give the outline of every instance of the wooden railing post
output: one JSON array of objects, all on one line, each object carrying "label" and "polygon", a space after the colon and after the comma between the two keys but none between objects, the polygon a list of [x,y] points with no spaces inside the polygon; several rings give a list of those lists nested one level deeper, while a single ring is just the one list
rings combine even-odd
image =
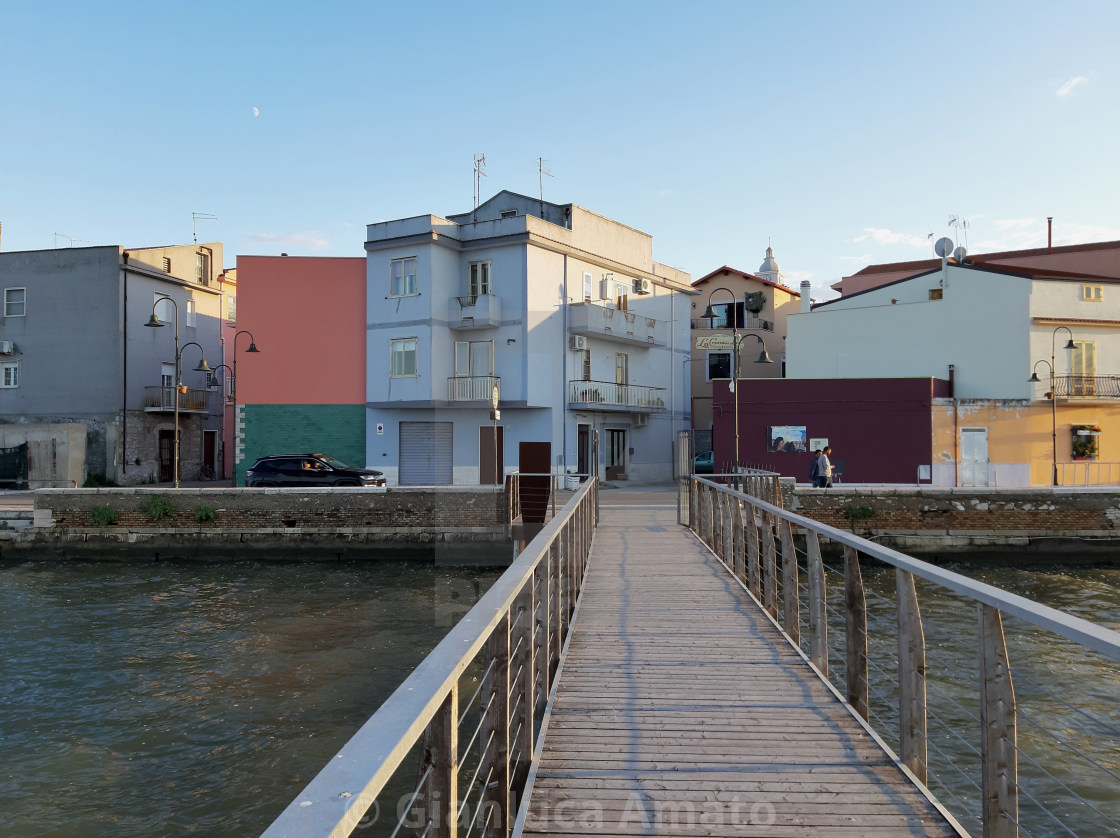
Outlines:
[{"label": "wooden railing post", "polygon": [[799,575],[797,557],[789,522],[779,518],[782,561],[782,603],[783,627],[786,633],[796,644],[800,644],[799,585]]},{"label": "wooden railing post", "polygon": [[901,759],[924,784],[928,781],[926,687],[925,683],[926,659],[924,635],[913,574],[896,568],[898,635],[898,691]]},{"label": "wooden railing post", "polygon": [[811,661],[824,677],[828,678],[827,603],[827,591],[823,564],[817,533],[812,530],[805,530],[807,560],[809,644],[810,648],[809,655]]},{"label": "wooden railing post", "polygon": [[760,554],[759,531],[756,511],[753,505],[748,505],[746,512],[746,544],[747,578],[748,589],[760,603],[762,599],[760,583]]},{"label": "wooden railing post", "polygon": [[846,664],[847,699],[855,711],[865,720],[869,719],[868,702],[868,647],[866,598],[859,565],[859,556],[855,548],[846,545],[844,565],[845,589]]},{"label": "wooden railing post", "polygon": [[743,506],[743,502],[738,498],[733,498],[731,502],[732,552],[732,558],[731,565],[733,573],[738,580],[745,582],[744,539],[745,541]]},{"label": "wooden railing post", "polygon": [[480,695],[485,713],[480,733],[485,762],[479,776],[490,776],[490,786],[485,795],[486,803],[496,809],[497,819],[489,818],[489,834],[501,838],[506,837],[513,818],[509,811],[509,792],[511,785],[511,767],[509,733],[510,643],[510,621],[507,614],[493,630],[487,645],[490,667],[488,682]]},{"label": "wooden railing post", "polygon": [[536,704],[535,715],[542,715],[549,691],[548,596],[548,579],[547,560],[538,563],[533,575],[532,584],[535,591],[533,618],[533,642],[534,646],[533,657],[535,686],[534,695]]},{"label": "wooden railing post", "polygon": [[777,594],[777,549],[772,524],[768,516],[764,516],[762,529],[763,533],[762,569],[763,585],[763,605],[774,619],[778,619]]},{"label": "wooden railing post", "polygon": [[549,649],[548,656],[549,690],[552,686],[555,670],[562,651],[561,584],[560,572],[562,556],[561,551],[561,538],[554,539],[549,549],[549,584],[550,590],[549,613]]},{"label": "wooden railing post", "polygon": [[517,603],[517,632],[510,639],[510,643],[517,650],[510,663],[511,683],[514,687],[517,700],[515,712],[511,712],[513,730],[517,732],[516,739],[511,744],[512,761],[511,772],[514,787],[521,788],[528,774],[532,757],[535,707],[534,659],[533,629],[535,593],[531,584],[526,586]]},{"label": "wooden railing post", "polygon": [[457,838],[458,830],[458,705],[458,683],[452,685],[451,690],[430,724],[430,750],[432,771],[428,785],[427,814],[433,823],[428,834],[437,838]]},{"label": "wooden railing post", "polygon": [[1018,822],[1017,746],[1017,714],[1015,694],[999,609],[979,603],[979,661],[981,693],[982,818],[984,838],[1015,838],[1019,835]]},{"label": "wooden railing post", "polygon": [[730,505],[731,495],[723,490],[720,494],[720,517],[721,525],[720,556],[725,565],[730,567],[732,563],[733,537],[734,532],[731,520],[731,510]]}]

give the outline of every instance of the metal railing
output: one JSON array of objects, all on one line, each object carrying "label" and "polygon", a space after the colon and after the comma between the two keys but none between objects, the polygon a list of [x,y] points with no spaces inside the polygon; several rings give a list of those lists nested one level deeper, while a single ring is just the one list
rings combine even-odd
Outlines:
[{"label": "metal railing", "polygon": [[1060,397],[1073,397],[1120,398],[1120,376],[1112,375],[1079,375],[1068,374],[1054,376],[1055,394]]},{"label": "metal railing", "polygon": [[[1103,684],[1072,680],[1090,660],[1111,672],[1120,657],[1120,633],[919,560],[785,510],[762,499],[695,477],[681,482],[680,516],[728,567],[825,679],[829,680],[884,744],[891,738],[912,777],[949,802],[944,805],[960,822],[981,828],[985,836],[1120,834],[1120,804],[1114,791],[1120,781],[1120,720],[1114,710],[1120,694],[1116,673]],[[976,643],[938,626],[949,605],[976,605],[978,616]],[[864,575],[881,580],[884,565],[894,569],[893,599],[864,584]],[[1043,649],[1054,658],[1039,661],[1039,651],[1020,653],[1014,670],[1004,632],[1004,619],[1011,619],[1013,648]],[[842,571],[822,561],[821,538],[843,547]],[[1082,701],[1083,693],[1102,694],[1103,715]],[[829,644],[830,630],[844,633],[842,649]]]},{"label": "metal railing", "polygon": [[[547,697],[553,687],[587,564],[592,536],[597,522],[598,482],[592,478],[538,534],[504,574],[271,825],[263,837],[340,838],[369,825],[382,814],[396,820],[392,834],[445,838],[509,834],[537,743]],[[399,799],[377,801],[394,776],[400,784],[406,771],[416,778]],[[416,764],[405,764],[410,753],[416,755]]]},{"label": "metal railing", "polygon": [[176,394],[178,394],[180,411],[209,411],[211,391],[207,389],[188,389],[184,390],[171,386],[145,386],[144,409],[174,411]]},{"label": "metal railing", "polygon": [[[690,324],[692,330],[732,330],[732,325],[729,317],[717,317],[714,321],[710,321],[705,318],[691,318]],[[754,316],[741,319],[741,321],[734,327],[741,330],[751,330],[774,331],[774,321]]]},{"label": "metal railing", "polygon": [[490,402],[493,395],[493,389],[496,385],[500,390],[500,376],[457,376],[448,378],[448,401],[481,401]]},{"label": "metal railing", "polygon": [[1059,476],[1058,485],[1063,486],[1111,486],[1120,485],[1120,463],[1089,461],[1080,461],[1069,463],[1057,463]]},{"label": "metal railing", "polygon": [[619,384],[611,382],[584,380],[574,380],[569,382],[568,400],[570,404],[574,403],[657,411],[665,409],[665,388]]}]

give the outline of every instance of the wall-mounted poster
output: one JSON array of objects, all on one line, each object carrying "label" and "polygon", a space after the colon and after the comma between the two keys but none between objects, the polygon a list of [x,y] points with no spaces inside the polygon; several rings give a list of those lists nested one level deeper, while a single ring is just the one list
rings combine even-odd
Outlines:
[{"label": "wall-mounted poster", "polygon": [[767,450],[771,452],[806,452],[806,426],[769,426],[768,431]]},{"label": "wall-mounted poster", "polygon": [[828,438],[811,438],[809,441],[808,451],[814,451],[821,450],[821,451],[829,445]]}]

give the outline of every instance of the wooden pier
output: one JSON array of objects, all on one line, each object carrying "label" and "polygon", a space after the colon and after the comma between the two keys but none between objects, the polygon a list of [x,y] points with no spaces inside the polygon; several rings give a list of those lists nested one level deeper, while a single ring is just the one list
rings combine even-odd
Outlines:
[{"label": "wooden pier", "polygon": [[596,835],[829,836],[946,836],[963,834],[818,675],[732,575],[689,530],[677,525],[675,495],[628,493],[618,506],[603,492],[600,521],[553,703],[544,723],[540,760],[531,771],[527,811],[519,825],[526,836]]}]

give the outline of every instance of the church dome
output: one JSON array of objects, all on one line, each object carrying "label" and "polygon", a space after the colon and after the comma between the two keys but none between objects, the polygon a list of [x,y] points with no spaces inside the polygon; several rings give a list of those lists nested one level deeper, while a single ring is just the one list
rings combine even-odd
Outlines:
[{"label": "church dome", "polygon": [[766,252],[766,258],[759,269],[758,273],[763,275],[768,273],[777,274],[781,272],[777,262],[774,258],[772,247],[768,246]]}]

